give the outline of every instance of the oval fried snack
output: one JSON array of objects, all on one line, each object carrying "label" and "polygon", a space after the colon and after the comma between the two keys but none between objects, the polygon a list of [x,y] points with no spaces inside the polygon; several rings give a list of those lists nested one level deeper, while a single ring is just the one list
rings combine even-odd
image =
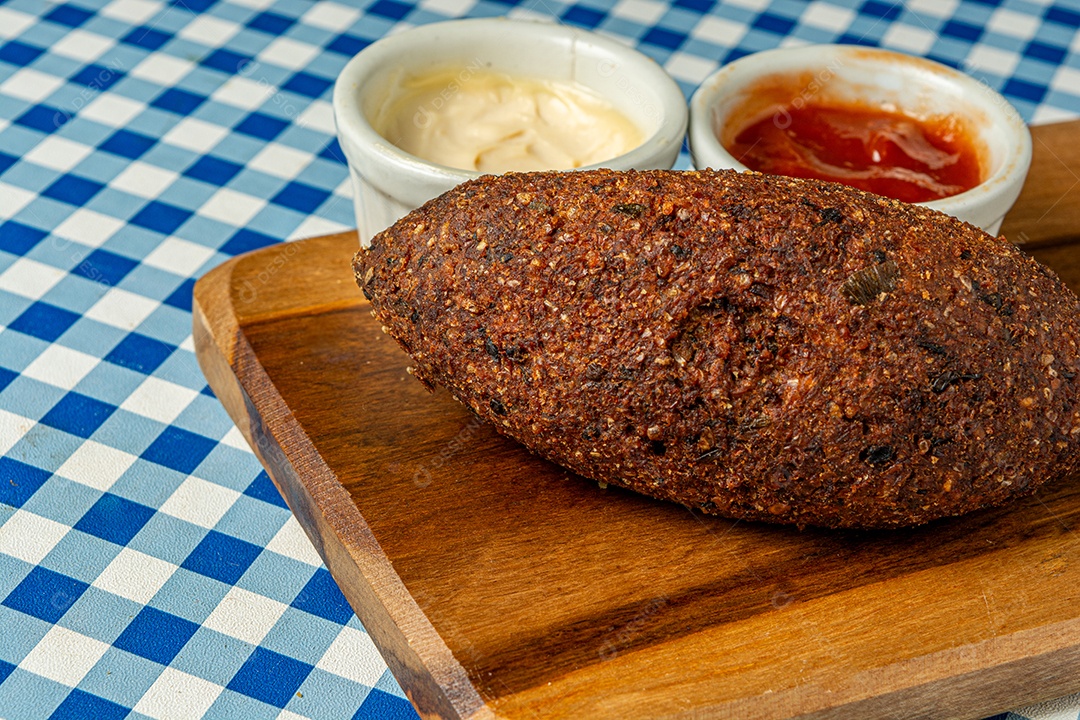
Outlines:
[{"label": "oval fried snack", "polygon": [[1077,329],[1080,301],[1054,274],[1007,243],[943,214],[834,184],[747,173],[595,170],[486,176],[463,184],[403,218],[354,257],[356,277],[376,316],[414,361],[413,374],[428,385],[440,385],[503,433],[583,476],[728,517],[827,527],[899,527],[1002,504],[1077,469],[1080,428]]}]

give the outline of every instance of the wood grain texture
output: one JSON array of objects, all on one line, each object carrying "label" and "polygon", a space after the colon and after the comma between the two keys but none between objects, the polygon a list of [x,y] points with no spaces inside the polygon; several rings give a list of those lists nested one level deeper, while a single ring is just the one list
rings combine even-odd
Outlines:
[{"label": "wood grain texture", "polygon": [[[215,392],[254,448],[423,718],[973,718],[1080,690],[1080,484],[1065,478],[1019,505],[900,532],[799,531],[712,518],[575,477],[498,435],[441,391],[430,395],[404,371],[408,361],[371,316],[348,271],[357,238],[351,233],[273,247],[234,259],[202,278],[195,288],[195,337],[198,357]],[[1062,227],[1042,236],[1026,230],[1035,254],[1080,290],[1080,246],[1062,245],[1080,229],[1080,194],[1061,185],[1051,213],[1019,204],[1004,228]],[[1069,134],[1054,126],[1034,130],[1067,171],[1052,182],[1065,184],[1080,171],[1079,122]],[[1030,185],[1039,203],[1054,195],[1043,185]],[[1037,156],[1034,179],[1047,161]]]}]

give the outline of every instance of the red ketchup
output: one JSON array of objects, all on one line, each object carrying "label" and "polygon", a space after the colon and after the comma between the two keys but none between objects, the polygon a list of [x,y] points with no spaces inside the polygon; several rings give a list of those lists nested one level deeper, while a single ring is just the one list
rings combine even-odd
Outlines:
[{"label": "red ketchup", "polygon": [[728,151],[748,168],[766,173],[834,181],[907,202],[925,202],[961,193],[981,183],[981,169],[976,151],[959,124],[950,118],[921,121],[901,113],[858,106],[816,105],[807,104],[799,108],[789,107],[750,125],[737,134]]}]

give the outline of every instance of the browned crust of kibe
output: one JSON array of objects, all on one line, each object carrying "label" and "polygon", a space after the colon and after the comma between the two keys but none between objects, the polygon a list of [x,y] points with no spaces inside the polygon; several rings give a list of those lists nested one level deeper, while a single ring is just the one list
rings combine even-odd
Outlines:
[{"label": "browned crust of kibe", "polygon": [[832,527],[897,527],[1001,504],[1076,470],[1080,435],[1078,399],[1077,298],[1054,274],[1007,243],[942,214],[829,183],[734,172],[620,171],[493,175],[465,183],[400,220],[354,258],[357,280],[386,329],[414,359],[416,378],[445,387],[476,413],[536,452],[584,476],[729,517]]}]

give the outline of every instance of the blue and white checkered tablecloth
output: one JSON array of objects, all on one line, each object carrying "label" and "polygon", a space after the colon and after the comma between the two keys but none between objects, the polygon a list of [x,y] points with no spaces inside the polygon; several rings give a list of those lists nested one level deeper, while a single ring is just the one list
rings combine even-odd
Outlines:
[{"label": "blue and white checkered tablecloth", "polygon": [[[266,245],[353,227],[351,188],[333,129],[331,85],[348,58],[381,36],[417,24],[457,17],[504,15],[549,19],[595,29],[636,46],[663,64],[687,93],[725,61],[782,44],[837,42],[879,45],[932,58],[966,70],[1008,96],[1031,123],[1080,117],[1080,0],[815,0],[583,0],[577,4],[555,0],[111,0],[0,0],[0,718],[414,718],[414,712],[307,539],[201,376],[193,351],[190,310],[194,279],[231,256]],[[1039,720],[1078,719],[1080,696],[1021,712]]]}]

